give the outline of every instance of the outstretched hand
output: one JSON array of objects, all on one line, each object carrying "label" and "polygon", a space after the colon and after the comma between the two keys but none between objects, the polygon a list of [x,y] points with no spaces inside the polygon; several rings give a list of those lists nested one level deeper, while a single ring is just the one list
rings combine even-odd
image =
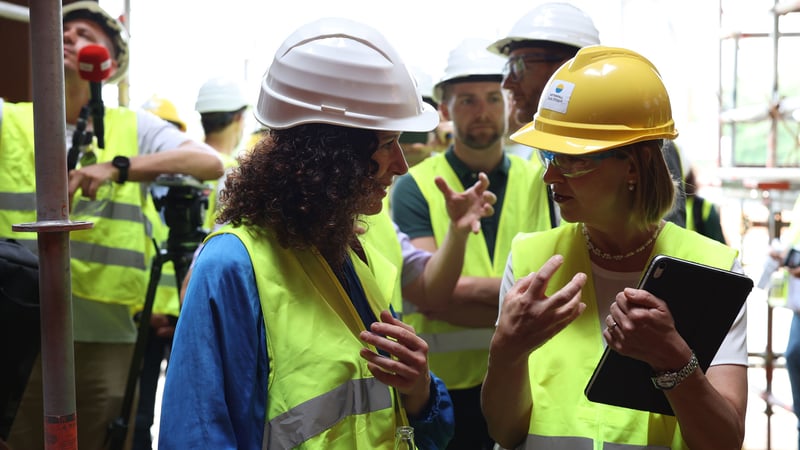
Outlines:
[{"label": "outstretched hand", "polygon": [[584,273],[576,273],[567,284],[549,296],[545,293],[550,279],[563,263],[563,257],[555,254],[545,262],[538,272],[534,272],[518,280],[505,296],[496,330],[491,345],[491,357],[493,361],[501,361],[507,364],[515,364],[526,361],[529,354],[542,345],[572,322],[585,310],[586,306],[581,300],[581,292],[587,278]]},{"label": "outstretched hand", "polygon": [[444,196],[448,215],[456,231],[478,233],[481,227],[480,219],[494,215],[494,205],[497,199],[495,194],[487,190],[489,186],[488,176],[482,172],[478,176],[478,180],[468,189],[460,193],[453,191],[442,177],[435,177],[435,183]]}]

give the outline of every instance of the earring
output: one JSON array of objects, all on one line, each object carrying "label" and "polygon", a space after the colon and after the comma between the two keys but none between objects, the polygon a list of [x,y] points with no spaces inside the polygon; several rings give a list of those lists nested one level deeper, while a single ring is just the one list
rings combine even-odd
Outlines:
[{"label": "earring", "polygon": [[632,192],[635,190],[635,183],[633,182],[629,182],[628,185],[628,190]]}]

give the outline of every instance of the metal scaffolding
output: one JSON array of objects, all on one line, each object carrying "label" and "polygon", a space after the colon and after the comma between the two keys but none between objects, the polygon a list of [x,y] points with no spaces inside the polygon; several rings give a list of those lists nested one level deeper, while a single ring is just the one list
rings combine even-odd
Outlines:
[{"label": "metal scaffolding", "polygon": [[[786,15],[800,11],[800,1],[761,0],[764,12],[769,14],[764,22],[753,20],[746,21],[748,29],[744,31],[727,19],[745,8],[761,8],[756,2],[741,2],[733,0],[720,0],[719,89],[719,126],[718,169],[721,185],[728,195],[762,203],[768,212],[765,221],[754,221],[749,218],[742,207],[741,221],[742,239],[749,228],[756,226],[766,227],[770,240],[780,237],[782,228],[788,224],[783,219],[783,211],[790,210],[800,190],[800,149],[797,124],[800,120],[800,96],[787,95],[780,83],[781,67],[779,63],[782,51],[791,59],[795,55],[784,47],[788,38],[799,38],[796,22],[787,24]],[[768,298],[766,302],[766,344],[763,350],[750,353],[751,367],[764,368],[765,388],[761,396],[765,402],[767,450],[772,449],[771,420],[773,407],[783,403],[772,394],[773,371],[784,364],[782,353],[773,349],[773,316],[775,306]],[[769,76],[769,86],[752,85],[752,75],[759,71]],[[763,102],[754,102],[753,92],[758,93]],[[762,64],[765,58],[770,58],[770,65]]]}]

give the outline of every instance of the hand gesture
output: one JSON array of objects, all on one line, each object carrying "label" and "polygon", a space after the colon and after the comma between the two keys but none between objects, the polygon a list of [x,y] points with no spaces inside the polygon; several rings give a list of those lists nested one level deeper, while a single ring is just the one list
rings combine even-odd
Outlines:
[{"label": "hand gesture", "polygon": [[114,181],[113,177],[117,169],[114,168],[110,163],[102,163],[94,164],[69,171],[69,193],[71,197],[74,193],[80,188],[84,196],[94,200],[98,190],[103,184]]},{"label": "hand gesture", "polygon": [[116,169],[109,163],[100,163],[90,165],[69,171],[68,180],[68,191],[70,203],[70,210],[72,210],[73,200],[78,190],[81,190],[82,196],[92,200],[96,200],[100,188],[107,185],[111,185]]},{"label": "hand gesture", "polygon": [[427,403],[429,398],[431,381],[427,359],[428,347],[427,343],[417,335],[412,327],[393,317],[389,311],[385,310],[380,313],[380,321],[373,323],[369,331],[362,331],[360,338],[364,343],[369,344],[392,356],[386,357],[373,351],[369,348],[363,348],[360,353],[361,357],[368,361],[368,368],[375,378],[387,385],[394,387],[404,396],[404,404],[408,412],[412,415],[420,411]]},{"label": "hand gesture", "polygon": [[456,231],[478,233],[480,229],[480,219],[494,214],[493,206],[497,200],[495,194],[487,190],[489,186],[488,176],[481,171],[478,181],[468,189],[460,193],[454,192],[442,177],[435,177],[435,183],[444,196],[448,215]]},{"label": "hand gesture", "polygon": [[578,273],[563,287],[549,296],[545,295],[548,284],[553,275],[563,263],[563,256],[555,255],[548,259],[538,272],[534,272],[519,280],[515,284],[505,295],[498,324],[491,345],[491,357],[493,361],[502,361],[509,364],[514,364],[526,361],[531,352],[538,348],[563,329],[583,312],[587,306],[581,300],[581,291],[588,277],[583,273]]}]

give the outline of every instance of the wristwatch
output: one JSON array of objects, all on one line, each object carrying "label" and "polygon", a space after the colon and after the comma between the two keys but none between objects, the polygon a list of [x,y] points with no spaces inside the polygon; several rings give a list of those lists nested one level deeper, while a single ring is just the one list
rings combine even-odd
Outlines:
[{"label": "wristwatch", "polygon": [[691,359],[684,367],[677,371],[666,371],[658,373],[654,376],[651,379],[655,387],[660,390],[670,390],[674,388],[691,374],[700,365],[696,356],[692,351]]},{"label": "wristwatch", "polygon": [[119,173],[118,179],[116,181],[117,183],[122,184],[128,179],[129,172],[130,162],[129,158],[125,156],[115,156],[112,160],[112,166],[118,169]]}]

